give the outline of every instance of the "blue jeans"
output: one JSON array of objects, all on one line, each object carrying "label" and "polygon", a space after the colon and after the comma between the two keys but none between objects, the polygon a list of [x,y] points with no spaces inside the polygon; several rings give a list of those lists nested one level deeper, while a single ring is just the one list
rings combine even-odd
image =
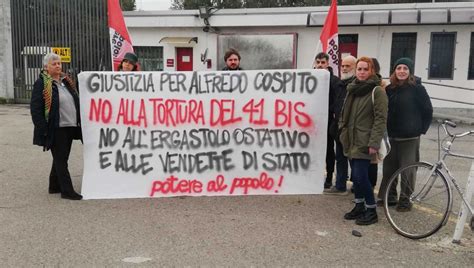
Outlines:
[{"label": "blue jeans", "polygon": [[336,182],[335,186],[337,190],[343,191],[347,191],[346,186],[348,175],[348,160],[345,156],[344,157],[342,144],[340,143],[338,139],[336,139]]},{"label": "blue jeans", "polygon": [[356,202],[364,200],[367,206],[376,206],[373,190],[370,182],[368,174],[369,170],[370,160],[364,159],[351,159],[351,177],[353,181],[355,198]]}]

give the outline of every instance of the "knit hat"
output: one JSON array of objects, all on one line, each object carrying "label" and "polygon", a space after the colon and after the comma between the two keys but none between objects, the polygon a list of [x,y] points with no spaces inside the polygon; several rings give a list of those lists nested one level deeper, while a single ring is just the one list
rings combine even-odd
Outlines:
[{"label": "knit hat", "polygon": [[124,59],[125,60],[127,60],[135,66],[138,61],[138,57],[133,53],[129,52],[125,54]]},{"label": "knit hat", "polygon": [[403,64],[407,66],[409,70],[412,75],[414,74],[413,70],[414,66],[414,64],[412,60],[408,58],[399,58],[395,63],[393,69],[394,72],[396,68],[396,67],[401,64]]}]

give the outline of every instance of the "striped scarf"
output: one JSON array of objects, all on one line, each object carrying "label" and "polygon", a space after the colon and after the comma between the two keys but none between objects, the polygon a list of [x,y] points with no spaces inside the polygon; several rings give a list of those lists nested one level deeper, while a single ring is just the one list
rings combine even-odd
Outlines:
[{"label": "striped scarf", "polygon": [[[51,110],[52,100],[52,93],[53,79],[44,69],[41,73],[41,77],[43,80],[43,96],[45,104],[44,111],[46,122],[48,122],[50,110]],[[69,76],[67,76],[63,73],[61,73],[62,80],[64,79],[69,86],[68,90],[75,96],[79,96],[74,82]]]},{"label": "striped scarf", "polygon": [[43,96],[45,105],[44,107],[44,111],[46,122],[48,122],[52,101],[52,89],[53,79],[44,69],[41,73],[41,77],[43,81]]}]

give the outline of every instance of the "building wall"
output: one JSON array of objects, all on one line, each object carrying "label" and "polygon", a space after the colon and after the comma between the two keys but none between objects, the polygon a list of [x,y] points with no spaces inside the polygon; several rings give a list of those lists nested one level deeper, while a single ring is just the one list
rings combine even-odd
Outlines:
[{"label": "building wall", "polygon": [[[415,75],[421,78],[436,107],[467,108],[474,109],[474,80],[468,80],[470,38],[474,30],[474,20],[472,16],[472,3],[461,2],[457,3],[423,3],[351,6],[338,6],[339,34],[358,34],[357,56],[367,56],[377,58],[381,65],[381,75],[387,79],[390,74],[392,39],[393,33],[403,33],[416,32]],[[184,46],[192,46],[194,50],[193,70],[208,70],[207,65],[200,63],[201,54],[207,49],[209,58],[212,62],[211,70],[216,70],[218,62],[223,61],[222,55],[217,55],[218,44],[218,34],[246,34],[297,33],[296,69],[312,68],[312,61],[316,52],[319,36],[327,14],[327,7],[306,7],[302,8],[227,9],[214,11],[208,21],[211,26],[217,28],[219,33],[203,32],[205,25],[197,10],[146,12],[125,12],[125,19],[135,46],[162,46],[164,63],[168,59],[175,59],[176,47],[184,45],[158,43],[162,37],[198,37],[198,43]],[[456,32],[453,79],[428,79],[428,68],[430,61],[431,36],[432,32]],[[249,59],[242,55],[241,65],[244,69]],[[176,66],[168,67],[165,63],[164,71],[174,71]]]},{"label": "building wall", "polygon": [[12,53],[11,32],[10,9],[10,0],[0,0],[0,66],[0,99],[5,99],[9,101],[13,100],[14,96],[13,75],[13,67],[10,63],[12,62]]},{"label": "building wall", "polygon": [[[474,91],[444,87],[443,85],[473,88],[473,80],[467,80],[467,76],[469,60],[470,35],[473,30],[472,25],[417,25],[415,26],[362,26],[340,27],[339,34],[358,34],[358,56],[367,56],[377,58],[381,65],[381,75],[387,79],[390,74],[390,69],[392,33],[409,32],[417,32],[415,75],[420,77],[424,81],[438,84],[442,86],[425,84],[430,96],[443,99],[451,99],[474,102]],[[216,70],[217,61],[224,61],[217,54],[217,34],[203,32],[201,27],[187,28],[138,28],[128,27],[135,46],[163,46],[163,53],[164,63],[168,59],[175,59],[175,67],[164,67],[164,71],[174,71],[176,67],[175,47],[193,47],[194,51],[193,70]],[[221,33],[248,34],[289,33],[297,32],[297,68],[311,68],[313,58],[315,54],[321,28],[296,26],[290,27],[266,27],[228,27],[220,29]],[[454,65],[455,63],[454,78],[447,80],[434,80],[428,79],[428,70],[431,32],[457,32]],[[177,37],[198,37],[198,44],[160,44],[159,39],[170,36]],[[433,100],[434,107],[472,108],[472,105]],[[212,68],[208,69],[200,60],[200,55],[208,48],[208,57],[212,62]],[[242,55],[241,65],[245,68],[245,61],[251,60]]]}]

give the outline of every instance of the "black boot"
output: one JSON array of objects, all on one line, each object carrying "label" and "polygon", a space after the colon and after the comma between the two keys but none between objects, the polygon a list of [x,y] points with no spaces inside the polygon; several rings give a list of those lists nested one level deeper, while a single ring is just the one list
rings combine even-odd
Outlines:
[{"label": "black boot", "polygon": [[52,194],[61,193],[60,189],[49,188],[48,191],[49,194]]},{"label": "black boot", "polygon": [[367,208],[366,212],[360,217],[356,219],[356,224],[359,225],[370,225],[378,222],[378,218],[376,210],[376,208]]},{"label": "black boot", "polygon": [[349,212],[344,215],[344,219],[349,220],[353,220],[357,219],[366,212],[365,204],[362,202],[360,203],[356,203],[355,207]]},{"label": "black boot", "polygon": [[332,184],[333,173],[327,173],[327,174],[324,185],[324,189],[328,189],[331,188]]},{"label": "black boot", "polygon": [[62,199],[77,200],[82,200],[83,196],[79,194],[74,191],[67,193],[61,193],[61,197]]}]

